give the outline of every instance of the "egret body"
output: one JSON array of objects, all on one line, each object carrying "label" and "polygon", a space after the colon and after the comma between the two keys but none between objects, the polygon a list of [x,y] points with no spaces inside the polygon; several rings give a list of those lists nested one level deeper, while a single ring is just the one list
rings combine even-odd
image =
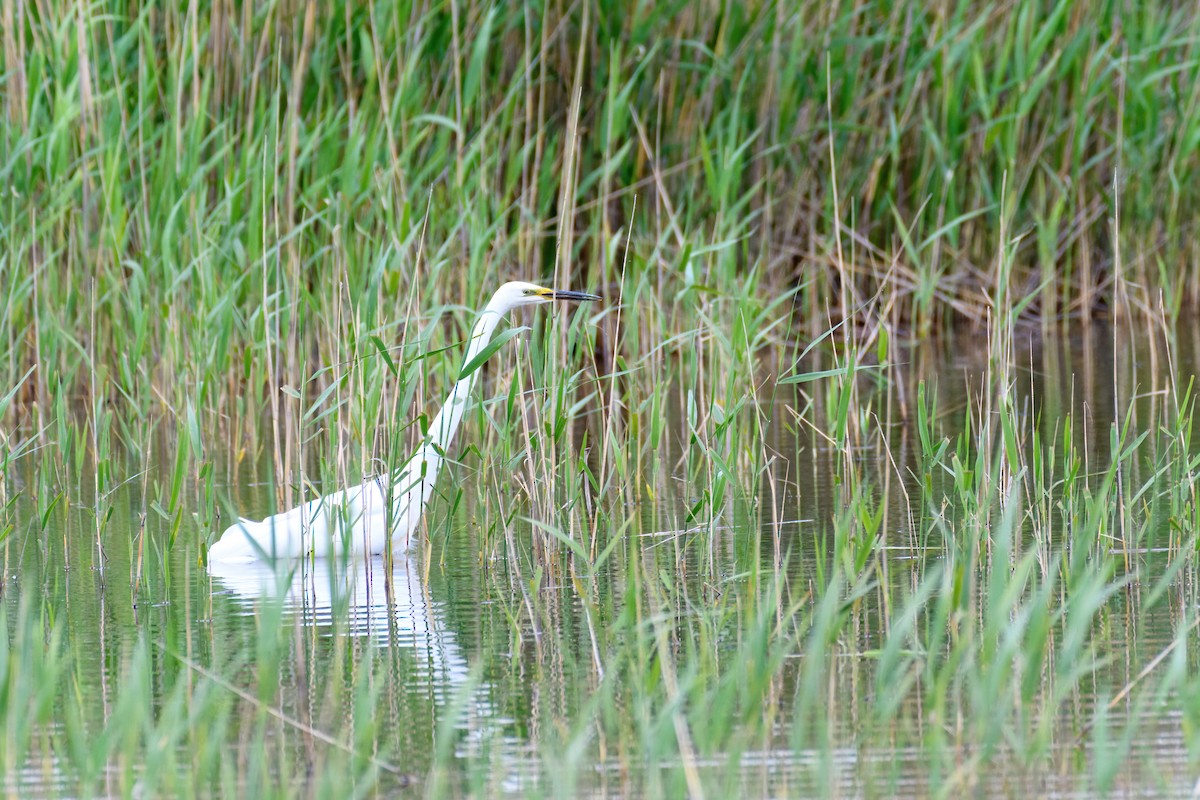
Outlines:
[{"label": "egret body", "polygon": [[443,458],[461,422],[478,370],[474,360],[483,352],[501,319],[514,308],[560,301],[599,301],[598,295],[545,288],[526,282],[507,282],[497,290],[480,315],[471,333],[462,373],[429,428],[423,443],[404,465],[390,475],[365,479],[361,484],[303,504],[260,521],[242,519],[228,528],[208,550],[209,561],[247,562],[262,558],[292,558],[311,554],[318,558],[344,554],[361,555],[405,550],[412,544],[423,509],[432,495]]}]

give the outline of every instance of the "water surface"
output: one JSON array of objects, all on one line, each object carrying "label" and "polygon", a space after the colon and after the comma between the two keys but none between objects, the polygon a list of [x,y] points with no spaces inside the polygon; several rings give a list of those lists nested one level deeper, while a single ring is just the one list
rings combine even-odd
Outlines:
[{"label": "water surface", "polygon": [[[137,642],[150,642],[152,695],[162,704],[173,675],[199,682],[208,669],[250,699],[236,706],[252,716],[268,705],[280,715],[263,724],[272,747],[288,753],[286,764],[310,764],[324,743],[310,731],[346,731],[347,721],[369,730],[370,755],[387,766],[371,778],[370,790],[558,794],[567,789],[603,795],[679,788],[680,774],[692,768],[711,785],[776,796],[817,794],[922,795],[956,781],[940,771],[950,762],[971,776],[958,782],[981,796],[1034,792],[1045,797],[1087,794],[1108,754],[1096,751],[1085,727],[1102,705],[1108,728],[1138,732],[1104,784],[1125,795],[1191,792],[1195,765],[1183,734],[1184,716],[1167,697],[1156,707],[1110,702],[1176,639],[1181,621],[1195,607],[1194,576],[1182,573],[1172,588],[1174,601],[1142,612],[1146,582],[1133,581],[1109,599],[1092,632],[1104,651],[1050,730],[1049,758],[1023,759],[1021,741],[1010,737],[983,754],[973,748],[962,719],[935,720],[911,700],[881,729],[867,711],[881,689],[874,675],[886,637],[891,591],[878,586],[854,602],[825,683],[824,728],[799,737],[793,725],[806,657],[799,649],[778,669],[764,710],[773,732],[733,753],[697,753],[684,768],[679,759],[631,751],[628,742],[583,733],[615,642],[602,634],[618,623],[649,575],[669,574],[674,595],[661,601],[678,620],[702,616],[730,587],[775,580],[788,598],[806,597],[827,569],[834,521],[847,504],[837,475],[846,457],[820,431],[797,422],[797,412],[821,401],[819,384],[769,388],[762,442],[772,455],[771,480],[757,483],[757,496],[728,495],[708,506],[683,434],[669,434],[646,493],[612,517],[622,540],[594,576],[574,573],[516,495],[479,487],[468,457],[448,482],[470,488],[430,509],[431,547],[397,559],[208,569],[201,544],[213,532],[185,518],[169,551],[160,549],[170,522],[142,492],[171,470],[169,455],[143,463],[132,457],[119,468],[151,477],[126,483],[108,494],[101,525],[86,485],[77,487],[43,517],[46,495],[38,496],[37,455],[13,466],[6,479],[16,531],[5,543],[3,600],[12,637],[22,600],[34,597],[50,608],[62,632],[89,726],[101,730],[121,708],[121,687]],[[1084,454],[1083,470],[1100,470],[1109,458],[1110,432],[1133,404],[1138,428],[1155,427],[1153,395],[1185,384],[1196,371],[1197,339],[1156,340],[1097,327],[1084,336],[1018,338],[1012,381],[1017,410],[1048,438],[1071,436]],[[863,382],[861,391],[887,397],[874,421],[886,434],[886,450],[866,440],[851,456],[881,500],[884,561],[878,579],[904,591],[914,585],[914,570],[945,544],[911,535],[920,455],[914,420],[918,381],[938,397],[938,426],[951,438],[981,412],[989,356],[976,337],[962,336],[904,350],[895,369]],[[71,791],[74,785],[43,752],[6,777],[7,791],[24,795]],[[216,485],[250,514],[270,509],[276,497],[268,466],[249,476],[243,465],[237,486]],[[686,431],[687,387],[678,387],[668,431]],[[734,654],[745,631],[725,625],[714,652]],[[302,769],[276,778],[302,789],[314,779]],[[1156,553],[1134,554],[1143,575],[1156,570]],[[231,760],[250,758],[245,740],[228,742]],[[264,660],[278,679],[277,691],[261,689]],[[571,747],[581,748],[575,765],[558,760]],[[1197,649],[1189,644],[1179,655],[1194,667]],[[201,482],[188,487],[201,507]],[[689,657],[682,645],[674,654],[677,665]],[[930,741],[950,753],[934,759]],[[115,775],[108,789],[123,793]]]}]

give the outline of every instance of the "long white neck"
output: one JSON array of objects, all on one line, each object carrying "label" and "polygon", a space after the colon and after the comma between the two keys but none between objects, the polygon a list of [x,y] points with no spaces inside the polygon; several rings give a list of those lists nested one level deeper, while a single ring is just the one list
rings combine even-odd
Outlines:
[{"label": "long white neck", "polygon": [[[462,376],[460,367],[460,377],[452,389],[443,406],[433,420],[428,431],[427,444],[443,451],[450,445],[463,417],[469,396],[480,370],[475,368],[469,375]],[[474,325],[463,362],[464,368],[486,347],[503,315],[503,311],[495,308],[490,301]]]},{"label": "long white neck", "polygon": [[[443,461],[443,457],[452,442],[463,417],[469,397],[479,371],[477,368],[466,376],[460,375],[444,404],[431,423],[424,441],[404,467],[394,478],[395,487],[411,499],[419,499],[417,509],[428,500]],[[500,321],[508,309],[499,304],[497,297],[493,297],[474,325],[463,362],[464,368],[484,350]],[[423,487],[415,497],[411,493],[417,485]]]}]

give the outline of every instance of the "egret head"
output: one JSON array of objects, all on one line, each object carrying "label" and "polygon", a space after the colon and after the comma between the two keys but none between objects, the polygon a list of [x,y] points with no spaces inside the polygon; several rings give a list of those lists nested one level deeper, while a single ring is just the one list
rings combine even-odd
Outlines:
[{"label": "egret head", "polygon": [[598,301],[602,298],[596,294],[542,287],[532,283],[517,281],[512,281],[501,286],[493,298],[491,304],[504,310],[531,305],[536,305],[558,301]]}]

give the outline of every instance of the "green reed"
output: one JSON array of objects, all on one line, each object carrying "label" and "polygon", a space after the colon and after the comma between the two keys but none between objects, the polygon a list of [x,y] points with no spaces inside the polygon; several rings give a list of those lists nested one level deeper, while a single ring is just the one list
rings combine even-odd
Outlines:
[{"label": "green reed", "polygon": [[[561,796],[598,788],[624,794],[889,793],[903,787],[891,753],[912,753],[930,795],[972,790],[998,773],[1033,780],[1068,773],[1083,790],[1116,792],[1154,709],[1171,708],[1195,752],[1194,563],[1198,530],[1192,387],[1176,383],[1169,340],[1143,387],[1112,364],[1114,405],[1097,431],[1063,387],[1038,385],[1040,406],[1020,403],[1021,324],[1111,313],[1169,330],[1198,292],[1195,241],[1198,19],[1193,10],[1156,7],[1132,14],[1118,4],[749,4],[705,10],[596,2],[567,7],[268,5],[5,7],[2,20],[0,292],[0,525],[6,584],[0,674],[6,776],[36,766],[66,794],[390,792],[414,780],[430,795],[495,794],[515,779],[521,793]],[[449,621],[474,636],[471,679],[443,703],[407,694],[413,664],[340,631],[328,650],[270,601],[242,639],[194,622],[228,601],[192,586],[205,541],[239,512],[257,517],[402,462],[456,375],[475,307],[510,276],[602,291],[606,305],[511,323],[531,326],[492,358],[427,526],[423,563],[431,596],[482,598],[477,619]],[[906,375],[907,343],[967,321],[982,330],[987,367],[955,408],[941,401],[947,377],[915,383]],[[82,647],[80,605],[147,630],[98,655]],[[531,744],[516,767],[501,732],[471,717],[484,688]],[[1167,617],[1172,641],[1138,645],[1145,619]],[[814,485],[829,476],[833,501],[822,504]],[[67,531],[85,524],[88,553]]]},{"label": "green reed", "polygon": [[[53,402],[52,388],[102,395],[133,419],[182,412],[190,399],[207,431],[276,403],[280,386],[324,391],[302,368],[301,352],[317,349],[327,363],[350,357],[348,327],[396,341],[397,310],[411,315],[447,300],[472,304],[504,275],[571,276],[590,287],[630,289],[645,277],[668,317],[648,330],[658,342],[688,328],[707,293],[747,298],[765,310],[799,283],[798,310],[815,328],[882,292],[890,318],[924,333],[982,313],[976,280],[1006,236],[998,216],[1023,233],[1006,284],[1031,287],[1032,313],[1154,310],[1159,288],[1173,314],[1196,288],[1186,231],[1198,114],[1191,95],[1197,18],[1185,10],[1157,9],[1129,17],[1109,2],[1094,2],[1073,12],[1031,4],[1015,15],[994,4],[952,4],[934,11],[863,2],[839,8],[754,6],[715,16],[590,2],[583,8],[391,7],[374,12],[330,6],[304,13],[280,4],[252,13],[91,5],[78,14],[16,8],[4,29],[6,125],[0,159],[5,182],[6,366],[11,380],[38,363],[35,400]],[[714,320],[744,355],[753,314],[717,303]],[[1113,215],[1150,234],[1129,243],[1107,222]],[[87,348],[96,348],[98,385],[88,383]],[[630,336],[621,352],[646,353],[642,336]],[[633,258],[618,258],[617,241],[632,247]]]}]

